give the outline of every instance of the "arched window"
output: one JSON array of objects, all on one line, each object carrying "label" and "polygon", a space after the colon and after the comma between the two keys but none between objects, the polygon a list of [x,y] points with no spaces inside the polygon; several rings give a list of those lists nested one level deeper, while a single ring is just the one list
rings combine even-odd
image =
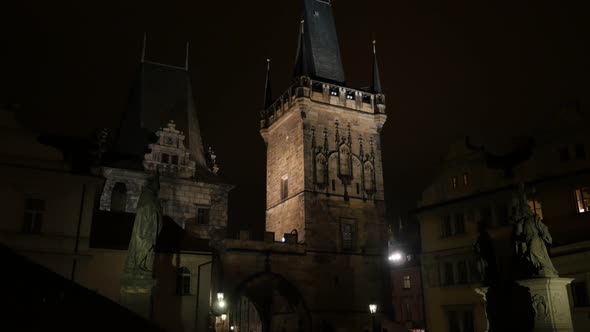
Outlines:
[{"label": "arched window", "polygon": [[316,183],[320,185],[325,185],[326,183],[326,174],[327,176],[326,170],[327,172],[326,164],[326,160],[324,156],[320,154],[320,155],[317,156],[316,161]]},{"label": "arched window", "polygon": [[121,182],[117,182],[114,186],[112,191],[111,198],[111,211],[118,212],[125,212],[126,208],[127,198],[127,189],[125,184]]},{"label": "arched window", "polygon": [[340,149],[340,175],[351,175],[351,157],[349,147],[346,145],[342,145]]},{"label": "arched window", "polygon": [[366,163],[364,169],[364,181],[365,191],[368,193],[372,193],[376,190],[374,180],[374,171],[373,167],[370,163]]},{"label": "arched window", "polygon": [[177,295],[183,296],[184,295],[188,295],[190,294],[191,286],[191,275],[190,270],[186,267],[180,267],[177,271],[176,291]]}]

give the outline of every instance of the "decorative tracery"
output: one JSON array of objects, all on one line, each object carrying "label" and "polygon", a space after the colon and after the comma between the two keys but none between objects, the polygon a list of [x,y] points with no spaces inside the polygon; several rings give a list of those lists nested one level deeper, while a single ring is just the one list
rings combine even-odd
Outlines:
[{"label": "decorative tracery", "polygon": [[357,137],[358,145],[353,144],[353,137],[350,123],[346,124],[346,132],[343,136],[341,123],[337,119],[334,123],[334,145],[330,148],[328,128],[323,128],[323,145],[317,145],[316,128],[311,127],[311,135],[313,175],[313,180],[316,190],[324,191],[328,194],[343,194],[344,198],[348,199],[349,195],[362,197],[363,199],[372,198],[376,190],[374,139],[369,137],[369,151],[365,151],[364,140],[362,136]]}]

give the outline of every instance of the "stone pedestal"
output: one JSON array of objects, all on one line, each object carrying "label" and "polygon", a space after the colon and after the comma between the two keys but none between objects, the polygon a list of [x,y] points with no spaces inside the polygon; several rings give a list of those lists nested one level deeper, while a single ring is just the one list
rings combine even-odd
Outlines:
[{"label": "stone pedestal", "polygon": [[485,327],[484,332],[488,332],[490,328],[489,317],[488,318],[487,307],[487,296],[489,288],[487,287],[479,287],[474,289],[475,292],[482,297],[484,304],[485,323]]},{"label": "stone pedestal", "polygon": [[573,328],[570,308],[567,290],[567,286],[574,280],[570,278],[537,278],[516,281],[518,284],[529,289],[533,308],[535,313],[534,322],[534,332],[547,332],[551,331],[568,332],[574,332]]},{"label": "stone pedestal", "polygon": [[152,315],[152,296],[154,288],[156,284],[156,280],[149,275],[125,274],[121,279],[120,300],[120,304],[130,310],[138,314],[149,321]]}]

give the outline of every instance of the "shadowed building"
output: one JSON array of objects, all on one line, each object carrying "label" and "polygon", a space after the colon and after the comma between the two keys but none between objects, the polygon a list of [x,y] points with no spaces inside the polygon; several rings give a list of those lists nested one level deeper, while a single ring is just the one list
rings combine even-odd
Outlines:
[{"label": "shadowed building", "polygon": [[589,330],[588,319],[589,308],[588,285],[590,244],[589,208],[590,163],[587,152],[590,141],[587,131],[588,115],[581,111],[573,112],[564,111],[559,113],[553,121],[553,128],[537,137],[534,142],[529,139],[517,140],[513,151],[504,155],[496,155],[483,148],[476,148],[468,142],[461,142],[452,146],[437,178],[424,192],[416,214],[421,226],[422,242],[422,266],[427,322],[430,331],[484,331],[486,326],[483,299],[473,290],[481,284],[474,253],[474,246],[478,237],[478,223],[486,229],[492,241],[496,257],[494,263],[499,267],[501,281],[513,280],[517,272],[513,268],[512,226],[510,222],[512,196],[520,183],[524,183],[528,191],[528,202],[531,210],[539,216],[547,226],[553,240],[550,250],[552,261],[561,278],[575,278],[569,289],[569,301],[575,331]]}]

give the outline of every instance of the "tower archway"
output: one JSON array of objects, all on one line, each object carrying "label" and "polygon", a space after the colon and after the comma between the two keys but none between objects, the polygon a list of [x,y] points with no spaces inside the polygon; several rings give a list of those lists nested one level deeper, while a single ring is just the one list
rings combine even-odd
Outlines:
[{"label": "tower archway", "polygon": [[279,274],[268,272],[262,272],[253,275],[244,280],[237,286],[232,295],[232,305],[233,311],[229,314],[233,324],[241,331],[269,332],[273,331],[286,332],[311,332],[311,317],[307,307],[298,289],[290,282]]}]

